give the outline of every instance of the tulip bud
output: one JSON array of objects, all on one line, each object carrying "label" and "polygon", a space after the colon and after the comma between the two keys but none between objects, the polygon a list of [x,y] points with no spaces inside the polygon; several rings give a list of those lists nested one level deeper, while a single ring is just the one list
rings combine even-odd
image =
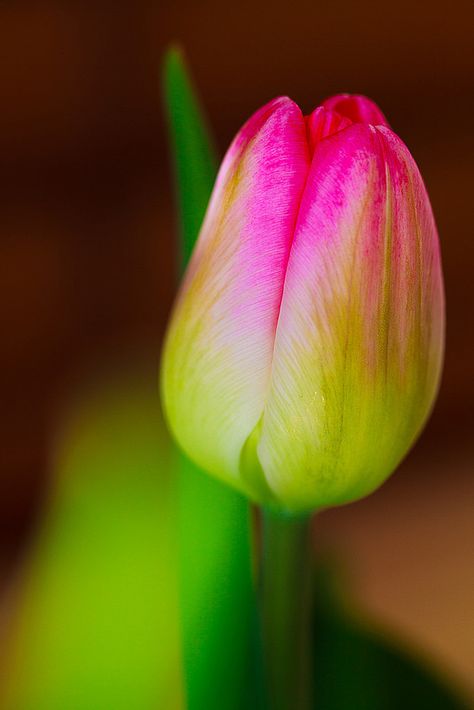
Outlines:
[{"label": "tulip bud", "polygon": [[444,299],[438,238],[428,197],[417,167],[404,143],[393,133],[377,106],[362,96],[339,95],[329,99],[305,118],[292,100],[280,97],[260,109],[240,130],[223,160],[200,235],[171,318],[164,350],[162,376],[164,408],[173,433],[184,450],[199,466],[244,492],[256,502],[298,513],[350,501],[370,493],[392,472],[419,434],[436,396],[442,363],[444,335]]}]

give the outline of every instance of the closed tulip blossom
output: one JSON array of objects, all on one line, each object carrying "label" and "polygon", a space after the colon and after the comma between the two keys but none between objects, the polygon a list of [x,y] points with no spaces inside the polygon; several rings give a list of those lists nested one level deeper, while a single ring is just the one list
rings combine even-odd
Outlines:
[{"label": "closed tulip blossom", "polygon": [[362,96],[338,95],[327,100],[306,117],[290,98],[276,98],[254,114],[237,134],[222,163],[202,228],[172,315],[163,355],[162,386],[165,412],[174,435],[188,456],[204,469],[237,488],[261,505],[298,513],[354,500],[371,492],[389,476],[418,436],[436,397],[442,363],[444,335],[444,299],[438,237],[427,193],[414,159],[373,102]]}]

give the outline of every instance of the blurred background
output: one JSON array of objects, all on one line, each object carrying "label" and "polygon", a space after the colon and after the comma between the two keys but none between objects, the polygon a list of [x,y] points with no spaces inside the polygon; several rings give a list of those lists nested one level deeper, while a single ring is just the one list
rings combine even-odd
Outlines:
[{"label": "blurred background", "polygon": [[0,376],[1,406],[0,593],[10,599],[13,579],[36,534],[38,521],[51,487],[51,447],[61,402],[99,362],[131,359],[133,352],[158,368],[159,346],[174,293],[174,233],[173,198],[160,95],[160,61],[169,41],[180,41],[185,51],[222,151],[242,123],[255,109],[276,95],[289,94],[307,113],[324,97],[342,91],[364,93],[378,102],[393,127],[409,146],[425,177],[441,235],[448,304],[448,334],[445,371],[439,399],[425,434],[395,475],[381,490],[362,502],[322,514],[315,526],[315,544],[333,551],[342,562],[361,608],[403,638],[409,639],[464,686],[474,686],[474,444],[472,423],[474,336],[472,325],[474,249],[472,214],[474,187],[474,84],[473,5],[469,0],[383,3],[373,1],[232,3],[204,1],[65,2],[58,0],[13,0],[0,3],[0,319],[1,325]]}]

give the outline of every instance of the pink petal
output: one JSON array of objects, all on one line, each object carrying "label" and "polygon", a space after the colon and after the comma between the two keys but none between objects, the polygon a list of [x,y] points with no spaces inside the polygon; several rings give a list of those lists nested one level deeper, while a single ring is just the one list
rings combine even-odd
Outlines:
[{"label": "pink petal", "polygon": [[327,109],[334,111],[345,117],[354,123],[358,123],[389,126],[388,122],[380,109],[373,101],[362,95],[340,94],[329,98],[323,102],[322,106]]},{"label": "pink petal", "polygon": [[352,125],[352,121],[338,113],[324,108],[323,106],[318,106],[306,119],[308,138],[311,154],[313,153],[317,144],[322,140]]},{"label": "pink petal", "polygon": [[[164,392],[167,415],[180,443],[201,466],[223,478],[237,480],[243,446],[261,416],[268,388],[275,335],[287,264],[299,206],[309,166],[309,158],[304,119],[298,106],[287,97],[274,100],[255,114],[239,132],[224,159],[201,232],[174,311],[164,355]],[[252,496],[254,482],[239,484]]]}]

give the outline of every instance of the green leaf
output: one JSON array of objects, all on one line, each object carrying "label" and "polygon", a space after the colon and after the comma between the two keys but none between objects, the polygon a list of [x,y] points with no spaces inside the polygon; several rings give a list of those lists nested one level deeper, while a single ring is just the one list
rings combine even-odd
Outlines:
[{"label": "green leaf", "polygon": [[[179,487],[181,600],[183,658],[189,710],[236,710],[248,706],[248,698],[251,691],[252,645],[251,632],[255,605],[251,569],[251,551],[249,509],[247,501],[236,492],[212,478],[182,456]],[[198,99],[190,81],[181,52],[173,47],[166,56],[164,64],[164,92],[176,178],[176,192],[180,221],[182,268],[186,265],[193,248],[205,211],[217,170],[215,153]]]},{"label": "green leaf", "polygon": [[184,706],[180,655],[175,542],[176,517],[169,445],[160,417],[156,385],[156,363],[151,366],[84,386],[80,399],[70,407],[56,447],[52,494],[29,552],[9,600],[8,616],[12,621],[8,636],[3,641],[0,706],[5,710],[149,710],[160,707],[178,710]]},{"label": "green leaf", "polygon": [[181,50],[177,47],[171,47],[165,56],[163,76],[164,100],[169,130],[170,145],[176,180],[175,183],[179,216],[180,244],[183,268],[185,267],[190,257],[200,228],[215,179],[218,165],[217,153],[196,93],[189,78]]},{"label": "green leaf", "polygon": [[253,692],[252,679],[252,643],[251,628],[254,599],[250,569],[250,540],[247,503],[227,488],[209,478],[184,459],[180,479],[181,619],[183,656],[187,685],[188,710],[208,709],[231,710],[254,706],[249,703]]},{"label": "green leaf", "polygon": [[359,622],[356,615],[345,610],[328,579],[327,570],[319,566],[316,585],[317,593],[314,626],[314,683],[316,690],[315,710],[468,710],[468,705],[427,665],[423,663],[412,653],[392,642],[380,632],[376,632],[366,623]]}]

